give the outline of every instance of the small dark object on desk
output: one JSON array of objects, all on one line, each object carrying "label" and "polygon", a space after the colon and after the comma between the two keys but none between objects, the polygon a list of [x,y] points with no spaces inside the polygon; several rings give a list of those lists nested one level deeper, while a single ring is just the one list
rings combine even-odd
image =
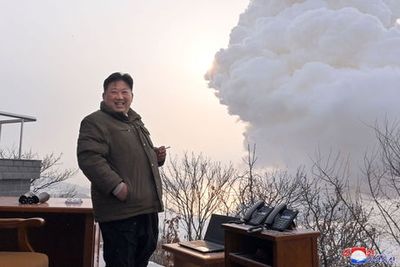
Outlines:
[{"label": "small dark object on desk", "polygon": [[43,192],[38,195],[34,194],[33,192],[29,191],[19,197],[19,203],[22,204],[32,204],[43,203],[49,200],[50,196],[48,193],[44,192]]}]

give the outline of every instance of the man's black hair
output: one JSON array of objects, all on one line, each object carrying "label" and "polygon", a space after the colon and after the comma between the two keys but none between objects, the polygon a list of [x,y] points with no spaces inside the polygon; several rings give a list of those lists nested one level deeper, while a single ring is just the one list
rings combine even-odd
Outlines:
[{"label": "man's black hair", "polygon": [[129,87],[132,91],[133,85],[133,81],[132,77],[128,74],[126,73],[116,72],[114,73],[113,73],[104,80],[103,87],[103,88],[105,92],[108,87],[108,85],[114,82],[119,81],[124,81]]}]

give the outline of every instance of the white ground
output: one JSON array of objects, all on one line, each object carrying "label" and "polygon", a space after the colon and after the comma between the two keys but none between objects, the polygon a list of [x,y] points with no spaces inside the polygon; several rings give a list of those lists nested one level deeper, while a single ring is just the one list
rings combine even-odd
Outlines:
[{"label": "white ground", "polygon": [[[99,267],[105,267],[105,263],[103,257],[102,245],[101,247],[100,245],[99,261]],[[159,265],[155,263],[151,262],[149,262],[148,267],[162,267],[162,265]]]}]

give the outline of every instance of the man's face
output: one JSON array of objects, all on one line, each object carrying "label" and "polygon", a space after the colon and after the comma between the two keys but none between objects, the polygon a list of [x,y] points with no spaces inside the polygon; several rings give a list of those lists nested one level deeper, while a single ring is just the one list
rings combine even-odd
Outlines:
[{"label": "man's face", "polygon": [[114,111],[117,112],[122,112],[126,114],[127,114],[131,104],[133,97],[132,91],[129,87],[125,82],[120,80],[109,84],[106,90],[103,94],[103,99],[106,105]]}]

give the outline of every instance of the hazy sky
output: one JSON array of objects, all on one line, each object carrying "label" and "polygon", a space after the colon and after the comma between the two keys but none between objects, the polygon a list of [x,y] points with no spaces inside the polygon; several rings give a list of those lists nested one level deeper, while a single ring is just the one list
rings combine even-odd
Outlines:
[{"label": "hazy sky", "polygon": [[[399,120],[400,48],[400,0],[261,0],[155,1],[0,1],[0,33],[2,37],[0,44],[1,71],[0,111],[36,116],[38,122],[25,124],[24,147],[42,155],[50,153],[63,153],[64,168],[77,168],[75,153],[79,124],[84,116],[98,109],[101,98],[103,80],[113,71],[131,72],[135,80],[133,108],[139,113],[150,130],[155,144],[171,146],[171,155],[181,155],[185,151],[201,153],[217,161],[240,163],[244,153],[245,138],[256,144],[259,161],[267,166],[296,168],[301,164],[308,164],[318,148],[326,155],[331,151],[362,160],[365,151],[374,147],[374,132],[368,127],[387,118],[391,121]],[[0,147],[18,146],[18,126],[4,125]],[[208,73],[206,82],[204,75],[210,67],[215,55],[215,63]],[[80,172],[74,180],[85,180]]]},{"label": "hazy sky", "polygon": [[[215,160],[240,162],[243,152],[243,124],[237,122],[237,117],[228,115],[226,107],[221,105],[203,77],[218,50],[227,46],[231,29],[237,24],[240,15],[248,5],[248,0],[212,0],[194,1],[190,0],[104,1],[51,1],[36,0],[32,1],[8,1],[0,0],[0,33],[2,37],[0,44],[0,78],[2,85],[0,92],[0,111],[33,116],[37,118],[37,122],[26,123],[24,129],[23,150],[30,149],[42,156],[51,152],[63,153],[63,168],[77,168],[75,152],[80,120],[86,115],[98,109],[101,98],[103,80],[114,71],[128,72],[134,76],[134,99],[132,107],[141,114],[146,125],[150,130],[155,144],[171,146],[170,153],[180,155],[185,151],[201,152]],[[0,148],[9,148],[18,145],[19,125],[3,125]],[[83,177],[80,172],[74,180]]]}]

